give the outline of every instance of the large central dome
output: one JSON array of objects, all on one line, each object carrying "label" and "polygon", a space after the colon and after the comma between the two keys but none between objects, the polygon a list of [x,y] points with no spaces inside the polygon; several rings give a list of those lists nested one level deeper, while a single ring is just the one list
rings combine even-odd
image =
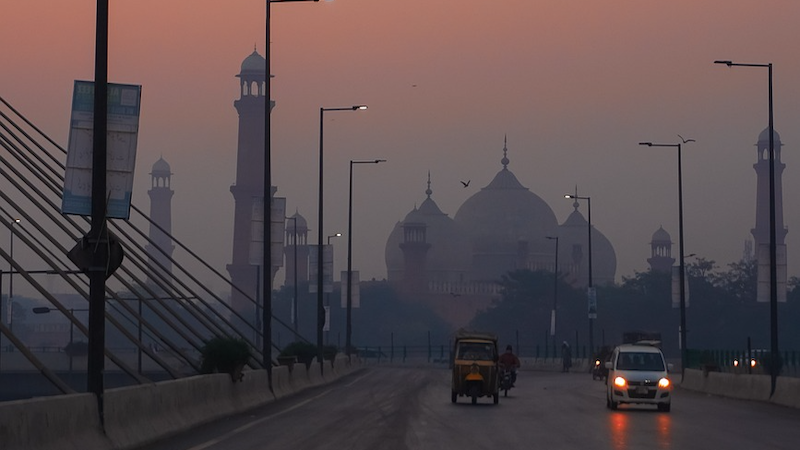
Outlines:
[{"label": "large central dome", "polygon": [[547,203],[520,183],[512,172],[508,170],[507,148],[504,143],[502,163],[503,167],[489,184],[464,202],[455,215],[454,219],[466,233],[472,249],[472,274],[496,279],[510,270],[530,268],[529,264],[545,263],[552,258],[552,244],[547,241],[546,236],[556,236],[558,231],[558,223],[554,213]]}]

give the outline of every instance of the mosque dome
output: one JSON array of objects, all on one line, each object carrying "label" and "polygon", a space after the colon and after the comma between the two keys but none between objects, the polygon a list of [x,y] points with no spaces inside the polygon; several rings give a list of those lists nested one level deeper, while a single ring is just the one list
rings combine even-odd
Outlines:
[{"label": "mosque dome", "polygon": [[428,279],[432,281],[459,281],[468,268],[470,257],[469,249],[464,238],[461,229],[452,218],[442,211],[431,197],[430,177],[428,181],[427,197],[420,205],[408,213],[402,221],[396,223],[386,243],[385,256],[389,281],[403,279],[403,273],[405,269],[405,258],[401,245],[404,239],[404,224],[425,224],[426,243],[431,246],[427,252],[425,266]]},{"label": "mosque dome", "polygon": [[519,256],[525,255],[525,264],[546,264],[552,260],[553,247],[545,237],[555,235],[558,228],[558,223],[555,215],[547,203],[520,183],[515,176],[508,168],[507,147],[504,142],[502,163],[503,167],[489,184],[466,200],[458,210],[454,219],[464,230],[469,240],[472,255],[472,274],[485,280],[499,279],[501,275],[511,270],[525,268]]},{"label": "mosque dome", "polygon": [[262,75],[266,73],[266,59],[262,56],[254,49],[253,53],[246,57],[242,63],[241,68],[240,75],[247,74],[260,74]]},{"label": "mosque dome", "polygon": [[308,229],[307,220],[297,212],[289,218],[286,222],[286,230],[293,230],[295,226],[299,230]]},{"label": "mosque dome", "polygon": [[171,169],[169,164],[162,157],[153,164],[151,174],[154,175],[171,175]]},{"label": "mosque dome", "polygon": [[[769,127],[767,127],[759,134],[758,138],[758,142],[768,142],[769,140]],[[773,128],[773,139],[776,143],[781,141],[779,133]]]},{"label": "mosque dome", "polygon": [[652,236],[651,243],[655,244],[659,243],[672,244],[671,237],[667,231],[663,229],[663,226],[656,230]]},{"label": "mosque dome", "polygon": [[[573,267],[570,271],[576,284],[582,286],[588,286],[589,263],[588,258],[588,222],[578,209],[579,204],[577,200],[573,204],[574,210],[559,228],[558,235],[560,239],[559,258],[559,266],[565,266]],[[591,229],[592,282],[594,286],[613,283],[615,279],[617,261],[615,252],[611,242],[593,225]]]}]

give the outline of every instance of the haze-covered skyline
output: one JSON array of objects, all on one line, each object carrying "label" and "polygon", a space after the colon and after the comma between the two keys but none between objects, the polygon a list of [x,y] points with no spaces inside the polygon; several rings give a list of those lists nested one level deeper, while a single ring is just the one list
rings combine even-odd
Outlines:
[{"label": "haze-covered skyline", "polygon": [[[639,141],[678,143],[677,134],[697,140],[683,147],[683,167],[686,252],[716,261],[722,267],[740,259],[755,222],[755,142],[767,123],[767,70],[714,66],[715,59],[774,64],[775,126],[782,139],[784,209],[790,277],[799,274],[793,244],[800,220],[794,194],[799,188],[796,126],[800,115],[800,68],[793,46],[800,34],[793,21],[800,14],[800,5],[785,1],[643,2],[639,1],[543,3],[505,0],[488,4],[474,0],[404,1],[339,0],[272,5],[272,142],[273,183],[287,200],[287,214],[298,210],[309,221],[311,243],[316,241],[318,108],[368,104],[368,111],[325,115],[325,235],[347,231],[348,160],[384,158],[388,163],[355,169],[353,264],[365,279],[385,277],[384,246],[393,226],[425,198],[427,174],[430,170],[434,201],[452,218],[464,200],[488,184],[501,165],[503,138],[508,135],[509,167],[523,184],[549,204],[561,224],[573,208],[563,195],[578,186],[579,194],[592,197],[592,224],[613,242],[617,255],[617,278],[646,270],[652,233],[662,225],[672,236],[677,257],[677,164],[674,150],[639,147]],[[162,155],[173,168],[173,233],[221,271],[231,260],[233,199],[228,189],[235,179],[238,82],[240,63],[255,49],[264,55],[264,1],[111,2],[109,81],[143,85],[134,203],[147,210],[151,165]],[[95,2],[9,1],[4,4],[3,51],[2,96],[62,145],[66,143],[73,79],[93,79]],[[346,268],[346,239],[335,243],[336,273]]]}]

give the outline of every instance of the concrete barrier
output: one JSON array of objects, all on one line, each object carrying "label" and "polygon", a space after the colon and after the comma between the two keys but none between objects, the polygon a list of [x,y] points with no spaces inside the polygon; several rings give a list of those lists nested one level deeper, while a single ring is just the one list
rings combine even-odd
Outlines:
[{"label": "concrete barrier", "polygon": [[[315,358],[312,363],[309,367],[307,372],[310,386],[318,386],[325,383],[324,375],[320,371],[320,365],[316,358]],[[326,375],[331,370],[329,365],[323,368]]]},{"label": "concrete barrier", "polygon": [[771,400],[771,402],[784,406],[796,408],[800,408],[800,379],[796,378],[778,377],[776,384],[776,388]]},{"label": "concrete barrier", "polygon": [[46,397],[0,403],[0,450],[109,450],[113,448],[111,441],[104,435],[100,424],[96,398],[93,394],[73,394],[50,397]]},{"label": "concrete barrier", "polygon": [[288,366],[279,366],[273,368],[272,372],[273,378],[273,394],[279,399],[291,395],[294,391],[290,383],[290,374]]}]

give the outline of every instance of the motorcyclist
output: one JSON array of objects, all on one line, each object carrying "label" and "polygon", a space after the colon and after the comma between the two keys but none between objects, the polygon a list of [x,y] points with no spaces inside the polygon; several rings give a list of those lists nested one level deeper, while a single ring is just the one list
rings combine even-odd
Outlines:
[{"label": "motorcyclist", "polygon": [[511,386],[513,387],[516,380],[517,374],[517,370],[520,366],[520,360],[513,352],[512,345],[507,345],[506,350],[503,354],[501,354],[498,360],[498,366],[502,369],[511,371]]}]

